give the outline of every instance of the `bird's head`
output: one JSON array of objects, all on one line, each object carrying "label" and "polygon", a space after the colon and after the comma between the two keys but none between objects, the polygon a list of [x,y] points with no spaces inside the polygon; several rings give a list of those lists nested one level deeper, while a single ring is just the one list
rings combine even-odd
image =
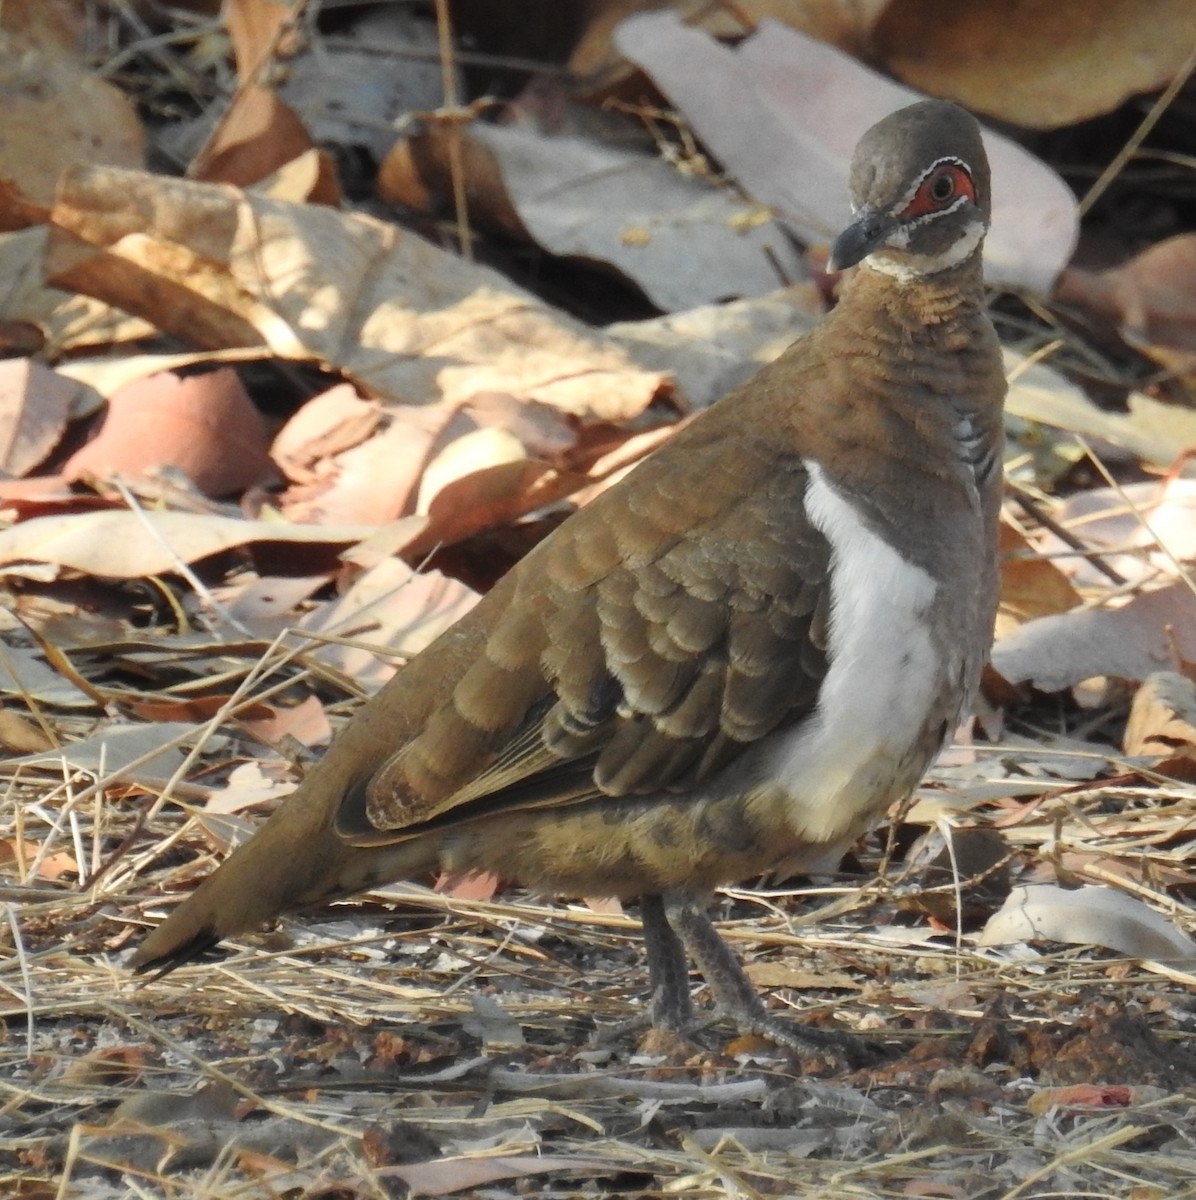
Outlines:
[{"label": "bird's head", "polygon": [[855,220],[834,242],[829,266],[838,271],[867,260],[868,265],[903,279],[926,276],[956,266],[978,251],[991,218],[990,173],[978,123],[966,110],[948,101],[929,100],[900,109],[874,125],[861,139],[852,162],[850,182]]}]

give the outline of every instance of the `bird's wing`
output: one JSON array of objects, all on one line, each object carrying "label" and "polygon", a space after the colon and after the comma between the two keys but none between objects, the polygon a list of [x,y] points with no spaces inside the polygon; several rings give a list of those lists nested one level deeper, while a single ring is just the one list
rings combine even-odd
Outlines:
[{"label": "bird's wing", "polygon": [[830,547],[803,511],[807,472],[799,457],[780,455],[768,435],[735,430],[736,465],[727,467],[723,424],[706,415],[658,456],[652,469],[634,474],[576,515],[519,565],[513,586],[487,600],[505,607],[491,618],[483,648],[422,727],[366,778],[349,788],[335,820],[339,834],[353,844],[382,844],[491,813],[571,803],[599,797],[685,791],[707,778],[769,732],[799,721],[813,709],[826,668]]}]

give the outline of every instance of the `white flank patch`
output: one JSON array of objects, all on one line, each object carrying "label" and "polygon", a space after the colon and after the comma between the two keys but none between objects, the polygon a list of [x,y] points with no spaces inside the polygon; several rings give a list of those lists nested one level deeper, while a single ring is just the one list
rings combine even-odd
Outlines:
[{"label": "white flank patch", "polygon": [[[814,716],[797,735],[781,744],[775,768],[792,797],[794,825],[812,840],[833,840],[855,830],[861,816],[887,800],[895,779],[910,770],[907,753],[922,734],[930,701],[946,664],[938,662],[928,630],[928,613],[938,588],[932,576],[907,561],[863,523],[852,505],[835,490],[817,464],[807,463],[810,479],[805,500],[811,521],[829,540],[833,553],[832,603],[829,633],[829,667]],[[900,785],[913,786],[916,776]]]}]

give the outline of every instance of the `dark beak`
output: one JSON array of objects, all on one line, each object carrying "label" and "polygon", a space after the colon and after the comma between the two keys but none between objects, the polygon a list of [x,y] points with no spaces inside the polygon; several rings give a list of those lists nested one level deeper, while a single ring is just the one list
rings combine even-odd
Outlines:
[{"label": "dark beak", "polygon": [[857,214],[857,219],[837,237],[832,246],[827,271],[838,272],[858,264],[869,254],[883,245],[894,227],[894,222],[885,214],[864,210]]}]

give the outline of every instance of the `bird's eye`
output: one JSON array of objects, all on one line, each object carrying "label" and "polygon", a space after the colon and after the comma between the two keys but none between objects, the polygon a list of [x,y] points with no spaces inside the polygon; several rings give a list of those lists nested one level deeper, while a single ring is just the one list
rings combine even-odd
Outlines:
[{"label": "bird's eye", "polygon": [[933,170],[927,172],[912,199],[898,215],[900,219],[907,220],[929,215],[945,209],[953,209],[961,198],[976,203],[976,190],[971,176],[961,161],[952,159],[948,161],[940,161]]}]

